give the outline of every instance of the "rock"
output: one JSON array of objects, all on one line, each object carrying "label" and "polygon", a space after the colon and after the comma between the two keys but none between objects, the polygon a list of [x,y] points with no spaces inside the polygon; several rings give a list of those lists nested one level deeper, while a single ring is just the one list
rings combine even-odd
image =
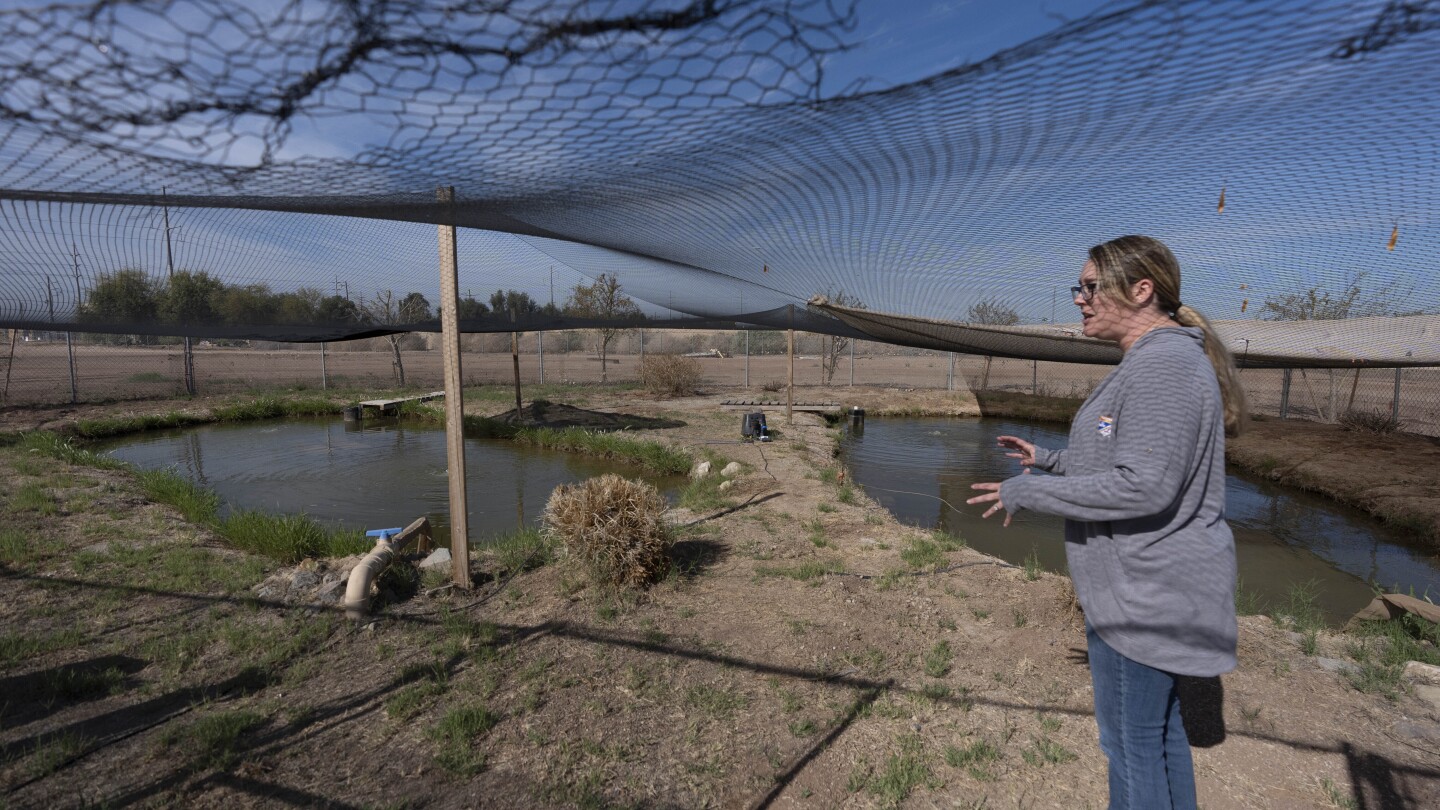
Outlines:
[{"label": "rock", "polygon": [[708,461],[702,461],[695,466],[691,473],[691,477],[695,479],[701,479],[707,476],[711,470],[711,463]]},{"label": "rock", "polygon": [[1394,731],[1398,736],[1435,743],[1440,743],[1440,724],[1410,720],[1401,720],[1394,723]]},{"label": "rock", "polygon": [[723,492],[730,490],[733,486],[735,482],[727,480],[723,482],[717,487],[718,491]]},{"label": "rock", "polygon": [[720,473],[722,477],[730,478],[738,475],[741,471],[741,465],[737,462],[732,461],[723,468]]},{"label": "rock", "polygon": [[315,597],[317,601],[329,604],[339,602],[346,588],[346,583],[338,580],[323,585],[316,593]]},{"label": "rock", "polygon": [[1429,704],[1433,711],[1440,713],[1440,686],[1424,684],[1418,684],[1411,687],[1417,698]]},{"label": "rock", "polygon": [[450,552],[448,548],[439,548],[434,551],[421,562],[418,567],[423,570],[436,569],[443,567],[448,568],[452,560]]},{"label": "rock", "polygon": [[1313,659],[1316,666],[1325,671],[1340,674],[1349,674],[1357,671],[1357,667],[1353,664],[1339,659],[1323,657],[1317,657]]},{"label": "rock", "polygon": [[1423,663],[1418,661],[1410,661],[1405,664],[1403,672],[1404,677],[1413,684],[1420,684],[1434,686],[1440,686],[1440,667]]},{"label": "rock", "polygon": [[295,572],[289,577],[289,584],[291,589],[305,589],[317,586],[320,582],[320,576],[313,571],[301,569]]}]

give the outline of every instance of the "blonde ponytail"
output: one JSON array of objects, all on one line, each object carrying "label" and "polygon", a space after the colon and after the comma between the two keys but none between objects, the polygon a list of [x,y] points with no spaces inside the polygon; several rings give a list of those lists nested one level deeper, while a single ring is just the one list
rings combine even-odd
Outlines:
[{"label": "blonde ponytail", "polygon": [[1201,328],[1204,333],[1204,350],[1214,368],[1221,395],[1226,433],[1230,436],[1237,436],[1244,430],[1249,418],[1246,396],[1232,355],[1203,314],[1191,307],[1182,304],[1175,310],[1174,319],[1183,326]]}]

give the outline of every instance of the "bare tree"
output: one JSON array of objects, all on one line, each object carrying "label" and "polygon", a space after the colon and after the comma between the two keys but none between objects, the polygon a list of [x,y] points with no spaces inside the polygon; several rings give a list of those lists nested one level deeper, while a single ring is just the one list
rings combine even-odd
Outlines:
[{"label": "bare tree", "polygon": [[[565,313],[577,317],[607,320],[635,319],[643,316],[640,309],[630,298],[621,292],[621,285],[617,276],[602,273],[592,284],[576,284],[565,304]],[[608,347],[623,327],[617,326],[605,326],[593,330],[597,354],[601,363],[601,383],[608,382]]]},{"label": "bare tree", "polygon": [[1340,291],[1332,291],[1317,285],[1302,293],[1283,294],[1267,297],[1260,310],[1262,319],[1274,321],[1332,320],[1420,313],[1402,313],[1399,307],[1409,292],[1391,283],[1375,289],[1365,290],[1363,284],[1369,273],[1362,270],[1345,282]]},{"label": "bare tree", "polygon": [[[414,302],[410,296],[402,297],[387,289],[376,293],[372,299],[362,299],[358,307],[368,322],[378,325],[394,325],[411,322],[411,318]],[[384,336],[393,353],[392,365],[398,385],[403,387],[406,383],[401,346],[401,340],[406,333],[395,332]]]},{"label": "bare tree", "polygon": [[[1005,326],[1018,324],[1020,319],[1016,310],[995,297],[983,299],[969,308],[967,315],[967,322],[989,325],[1001,325]],[[986,355],[979,390],[988,390],[988,381],[994,356]]]},{"label": "bare tree", "polygon": [[[850,345],[852,338],[848,336],[834,335],[826,335],[822,338],[821,351],[823,383],[828,386],[832,380],[841,358]],[[851,295],[842,290],[832,296],[827,292],[826,297],[832,305],[864,310],[865,306],[858,297]]]}]

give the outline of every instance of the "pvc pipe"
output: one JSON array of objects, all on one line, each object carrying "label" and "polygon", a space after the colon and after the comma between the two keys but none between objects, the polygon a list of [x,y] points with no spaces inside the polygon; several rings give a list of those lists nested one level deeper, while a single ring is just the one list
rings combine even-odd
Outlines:
[{"label": "pvc pipe", "polygon": [[347,617],[358,620],[368,614],[371,588],[375,580],[388,565],[394,557],[396,550],[390,539],[390,533],[400,529],[378,531],[378,539],[375,547],[351,572],[347,585],[344,603]]},{"label": "pvc pipe", "polygon": [[369,613],[371,589],[375,581],[399,552],[418,539],[422,541],[422,548],[428,548],[430,533],[429,519],[421,517],[406,527],[366,531],[367,536],[377,537],[376,546],[351,571],[343,604],[347,617],[354,619],[364,618]]}]

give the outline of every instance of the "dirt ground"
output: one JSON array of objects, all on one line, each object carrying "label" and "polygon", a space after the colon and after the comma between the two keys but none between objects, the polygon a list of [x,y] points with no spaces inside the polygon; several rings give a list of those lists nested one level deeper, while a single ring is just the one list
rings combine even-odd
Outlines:
[{"label": "dirt ground", "polygon": [[[476,590],[422,592],[357,625],[329,607],[259,596],[261,581],[293,580],[324,566],[286,568],[225,549],[212,533],[143,498],[132,475],[67,465],[0,446],[0,509],[6,522],[0,690],[0,784],[6,806],[369,807],[1101,807],[1106,803],[1105,764],[1096,744],[1082,626],[1066,578],[1019,568],[905,527],[846,484],[833,456],[838,434],[815,414],[771,415],[772,444],[735,443],[739,416],[718,404],[741,390],[655,403],[636,393],[590,391],[584,407],[684,424],[632,432],[741,462],[731,506],[697,514],[675,509],[677,572],[643,595],[622,598],[590,586],[564,562],[508,577],[481,553]],[[1217,681],[1190,683],[1186,699],[1202,807],[1440,807],[1440,713],[1413,694],[1385,698],[1350,686],[1345,637],[1321,633],[1313,647],[1266,616],[1241,619],[1240,668]],[[1367,450],[1346,436],[1265,421],[1235,448],[1257,468],[1318,475],[1322,457]],[[1395,461],[1440,449],[1398,438],[1344,464],[1396,475],[1361,486],[1380,502],[1435,503],[1440,473]],[[973,396],[859,389],[845,399],[866,408],[980,413]],[[52,428],[109,410],[167,409],[176,403],[0,412],[3,431]],[[505,405],[476,400],[471,410],[496,414]]]}]

